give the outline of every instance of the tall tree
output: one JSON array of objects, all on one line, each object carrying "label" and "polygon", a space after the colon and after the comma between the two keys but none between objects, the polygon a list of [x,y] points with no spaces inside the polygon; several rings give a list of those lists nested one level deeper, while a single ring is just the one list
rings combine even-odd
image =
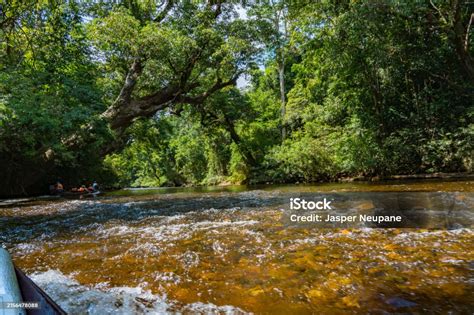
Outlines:
[{"label": "tall tree", "polygon": [[[81,78],[80,86],[86,82],[99,85],[104,92],[100,105],[88,106],[89,115],[81,116],[68,128],[58,129],[59,134],[49,137],[55,141],[38,140],[39,136],[47,134],[39,131],[33,137],[40,152],[34,153],[37,172],[28,172],[30,179],[21,185],[27,187],[48,174],[60,163],[65,163],[65,158],[78,161],[78,152],[82,152],[92,160],[92,155],[102,156],[125,145],[127,138],[126,130],[136,119],[153,117],[157,112],[183,104],[200,105],[215,92],[235,85],[238,77],[250,67],[256,51],[253,32],[244,21],[239,20],[233,4],[222,1],[212,1],[203,4],[192,2],[126,0],[112,3],[101,2],[91,4],[72,1],[66,3],[43,1],[22,5],[17,2],[2,4],[2,38],[6,44],[1,46],[1,54],[7,56],[8,65],[2,65],[2,75],[13,78],[17,64],[25,70],[24,75],[40,69],[44,75],[43,87],[52,93],[52,83],[65,83],[63,73]],[[86,81],[95,75],[87,66],[97,67],[103,75],[95,82]],[[52,114],[51,119],[68,126],[66,117]],[[40,95],[34,88],[26,88],[31,94],[31,104],[38,103],[33,99]],[[5,110],[12,117],[16,117],[9,100]],[[91,96],[78,90],[68,95],[82,97]],[[97,136],[108,128],[112,132],[113,140],[104,135]],[[3,95],[13,95],[9,89],[14,86],[6,83]],[[11,182],[11,176],[17,177],[13,167],[4,182]],[[97,102],[97,98],[92,97],[82,103]],[[9,137],[13,134],[0,130],[1,134]],[[44,107],[44,113],[54,109],[50,107]],[[6,120],[2,119],[1,126],[8,126]],[[61,98],[56,97],[55,101],[62,102]],[[87,38],[83,35],[86,27]],[[27,104],[22,100],[17,104]],[[105,102],[106,108],[100,112]],[[2,105],[0,111],[5,112]]]},{"label": "tall tree", "polygon": [[260,28],[263,40],[266,44],[268,49],[274,54],[274,59],[276,63],[277,67],[278,85],[280,102],[281,130],[281,139],[285,140],[287,133],[286,119],[287,87],[285,70],[287,65],[287,51],[289,39],[289,25],[290,21],[288,11],[287,1],[277,0],[271,0],[271,1],[253,6],[250,10],[250,15],[255,18]]},{"label": "tall tree", "polygon": [[[158,111],[181,104],[200,105],[216,91],[235,85],[238,78],[249,66],[255,51],[251,32],[243,21],[238,20],[231,4],[222,3],[217,1],[204,6],[187,2],[166,5],[163,9],[155,11],[155,8],[134,6],[135,10],[114,9],[105,17],[94,21],[91,30],[92,37],[97,47],[105,54],[108,66],[122,71],[125,66],[128,70],[123,73],[123,83],[114,101],[101,116],[108,121],[109,125],[119,138],[136,118],[151,117]],[[146,10],[146,14],[139,10]]]}]

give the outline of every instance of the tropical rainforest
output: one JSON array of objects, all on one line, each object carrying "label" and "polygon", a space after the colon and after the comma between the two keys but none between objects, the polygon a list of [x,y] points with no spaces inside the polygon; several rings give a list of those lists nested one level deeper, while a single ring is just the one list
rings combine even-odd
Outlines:
[{"label": "tropical rainforest", "polygon": [[119,0],[115,1],[1,0],[0,5],[0,196],[44,193],[50,183],[60,180],[68,187],[96,179],[105,187],[131,187],[330,181],[345,177],[444,172],[471,172],[473,168],[474,136],[474,2],[465,0],[401,0],[227,1]]}]

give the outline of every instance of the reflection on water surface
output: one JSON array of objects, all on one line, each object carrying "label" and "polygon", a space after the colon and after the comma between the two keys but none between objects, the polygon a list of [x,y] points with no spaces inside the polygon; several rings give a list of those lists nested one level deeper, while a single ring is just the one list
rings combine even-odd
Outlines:
[{"label": "reflection on water surface", "polygon": [[[251,189],[241,186],[221,188],[134,190],[121,191],[93,200],[64,201],[38,200],[5,205],[0,208],[0,240],[11,252],[17,265],[23,269],[69,312],[98,314],[111,313],[183,312],[222,313],[360,313],[447,312],[470,313],[473,308],[474,235],[472,227],[474,182],[470,181],[447,182],[435,181],[381,184],[353,184],[265,186]],[[449,229],[424,229],[318,228],[307,226],[286,227],[281,219],[290,197],[323,195],[339,193],[354,204],[350,211],[366,211],[386,192],[424,192],[416,202],[424,209],[440,211],[453,205],[450,213],[459,214],[460,225],[446,225]]]}]

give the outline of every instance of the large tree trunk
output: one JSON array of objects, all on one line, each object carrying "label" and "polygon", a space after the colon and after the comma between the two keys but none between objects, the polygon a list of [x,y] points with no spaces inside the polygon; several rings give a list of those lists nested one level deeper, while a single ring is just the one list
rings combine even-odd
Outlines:
[{"label": "large tree trunk", "polygon": [[461,0],[453,0],[453,26],[452,24],[454,34],[453,39],[454,44],[457,55],[462,67],[463,71],[467,78],[474,82],[474,61],[469,51],[469,32],[474,19],[474,13],[471,14],[467,23],[464,23],[462,16],[461,7]]},{"label": "large tree trunk", "polygon": [[113,104],[100,116],[109,122],[110,128],[120,136],[133,122],[137,117],[149,117],[153,115],[158,111],[168,107],[180,94],[182,87],[171,84],[152,94],[139,98],[134,99],[132,95],[138,80],[143,70],[144,59],[136,59],[132,64],[126,76],[125,81],[119,95]]}]

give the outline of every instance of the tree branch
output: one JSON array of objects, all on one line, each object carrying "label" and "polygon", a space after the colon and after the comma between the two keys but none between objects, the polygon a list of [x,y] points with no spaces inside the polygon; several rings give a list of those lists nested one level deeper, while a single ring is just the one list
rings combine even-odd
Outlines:
[{"label": "tree branch", "polygon": [[434,4],[432,0],[430,0],[430,3],[433,8],[437,11],[440,16],[442,20],[445,24],[448,24],[448,22],[446,18],[444,16],[440,9]]},{"label": "tree branch", "polygon": [[173,0],[166,0],[166,2],[165,6],[153,21],[153,22],[158,23],[159,23],[167,16],[168,12],[172,9],[174,2]]},{"label": "tree branch", "polygon": [[469,45],[469,41],[470,29],[472,24],[474,20],[474,13],[472,13],[468,24],[465,38],[464,45],[464,50],[467,51],[468,51]]},{"label": "tree branch", "polygon": [[111,106],[100,116],[109,120],[111,120],[116,116],[118,108],[125,104],[130,103],[132,94],[137,82],[139,77],[143,70],[143,60],[137,57],[132,64],[126,76],[125,81],[119,94],[112,106]]},{"label": "tree branch", "polygon": [[211,95],[215,92],[228,86],[230,86],[235,85],[238,78],[241,73],[240,72],[230,80],[223,82],[219,77],[217,80],[208,90],[198,95],[192,96],[183,95],[178,97],[175,101],[181,103],[194,104],[201,104]]},{"label": "tree branch", "polygon": [[454,41],[454,45],[463,70],[467,78],[474,82],[474,61],[471,56],[468,50],[465,49],[465,31],[464,26],[462,21],[461,8],[461,4],[460,0],[453,0],[452,3],[453,19],[453,23],[452,27],[453,31],[453,35],[452,40]]}]

